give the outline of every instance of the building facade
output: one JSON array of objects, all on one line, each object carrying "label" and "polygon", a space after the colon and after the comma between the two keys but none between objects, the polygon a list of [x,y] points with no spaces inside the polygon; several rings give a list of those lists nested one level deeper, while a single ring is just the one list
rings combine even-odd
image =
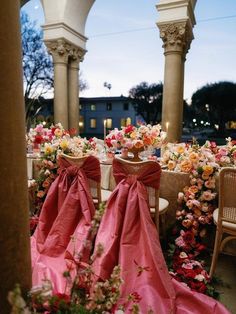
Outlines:
[{"label": "building facade", "polygon": [[79,123],[80,129],[80,134],[83,134],[87,136],[95,136],[99,137],[104,136],[104,133],[108,133],[112,129],[116,128],[120,128],[129,124],[136,124],[136,113],[132,104],[127,97],[121,96],[119,97],[106,97],[84,98],[80,97],[80,119]]}]

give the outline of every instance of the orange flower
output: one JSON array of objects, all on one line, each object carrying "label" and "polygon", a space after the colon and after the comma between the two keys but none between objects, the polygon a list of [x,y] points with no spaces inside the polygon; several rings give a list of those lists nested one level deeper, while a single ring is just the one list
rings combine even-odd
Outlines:
[{"label": "orange flower", "polygon": [[45,193],[44,191],[40,190],[39,190],[37,194],[37,197],[42,198],[44,197]]},{"label": "orange flower", "polygon": [[152,139],[149,137],[144,137],[143,140],[144,145],[149,146],[152,144]]},{"label": "orange flower", "polygon": [[184,172],[189,173],[191,171],[192,167],[192,163],[190,161],[186,160],[182,162],[181,161],[180,167],[182,172]]},{"label": "orange flower", "polygon": [[190,186],[188,190],[191,194],[192,193],[196,194],[199,190],[197,187],[198,186]]},{"label": "orange flower", "polygon": [[174,169],[176,166],[176,162],[172,160],[169,160],[168,163],[167,167],[168,165],[168,170],[174,170]]},{"label": "orange flower", "polygon": [[201,210],[199,208],[195,207],[194,206],[194,210],[193,210],[195,215],[198,217],[202,216],[201,215]]},{"label": "orange flower", "polygon": [[134,145],[135,148],[140,148],[144,146],[142,141],[140,140],[138,140]]},{"label": "orange flower", "polygon": [[193,152],[189,154],[189,159],[192,160],[190,161],[194,163],[198,161],[199,159],[199,157],[197,153]]}]

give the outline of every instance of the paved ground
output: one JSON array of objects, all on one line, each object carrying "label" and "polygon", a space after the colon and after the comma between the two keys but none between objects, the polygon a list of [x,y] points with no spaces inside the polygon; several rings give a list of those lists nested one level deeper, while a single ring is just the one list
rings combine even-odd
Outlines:
[{"label": "paved ground", "polygon": [[230,310],[232,314],[236,314],[236,256],[232,256],[221,254],[219,257],[215,274],[217,278],[219,278],[222,282],[223,283],[216,285],[217,290],[221,293],[220,298],[220,302],[221,302]]}]

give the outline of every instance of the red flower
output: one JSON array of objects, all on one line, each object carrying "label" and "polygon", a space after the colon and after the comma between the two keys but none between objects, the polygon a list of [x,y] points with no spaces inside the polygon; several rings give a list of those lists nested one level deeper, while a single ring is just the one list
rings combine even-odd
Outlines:
[{"label": "red flower", "polygon": [[194,234],[190,231],[186,231],[183,236],[184,241],[188,244],[193,244],[194,240]]},{"label": "red flower", "polygon": [[190,279],[194,279],[196,275],[196,273],[194,269],[186,269],[185,272],[185,277]]},{"label": "red flower", "polygon": [[76,135],[77,133],[76,129],[74,128],[72,128],[68,130],[69,135],[72,137]]},{"label": "red flower", "polygon": [[35,144],[42,144],[43,142],[43,137],[40,135],[36,135],[34,141]]},{"label": "red flower", "polygon": [[131,133],[134,129],[135,127],[132,125],[128,125],[126,128],[125,126],[124,133],[127,134]]}]

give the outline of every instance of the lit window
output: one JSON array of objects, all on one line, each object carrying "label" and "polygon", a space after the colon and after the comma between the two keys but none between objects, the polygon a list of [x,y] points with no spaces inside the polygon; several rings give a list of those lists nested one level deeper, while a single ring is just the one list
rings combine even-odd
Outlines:
[{"label": "lit window", "polygon": [[96,105],[94,104],[93,103],[90,107],[91,111],[96,111]]},{"label": "lit window", "polygon": [[84,131],[84,117],[81,115],[80,114],[79,121],[79,130],[82,134]]},{"label": "lit window", "polygon": [[81,104],[79,104],[79,110],[82,110],[83,109],[83,105]]},{"label": "lit window", "polygon": [[112,119],[111,118],[107,118],[106,121],[106,127],[108,128],[112,128]]},{"label": "lit window", "polygon": [[124,103],[123,106],[123,110],[127,111],[128,109],[129,111],[129,103]]},{"label": "lit window", "polygon": [[111,111],[112,109],[112,103],[108,103],[106,104],[107,110],[107,111]]},{"label": "lit window", "polygon": [[131,118],[129,117],[127,118],[121,118],[121,127],[123,127],[127,126],[131,124]]},{"label": "lit window", "polygon": [[125,118],[121,118],[121,123],[120,121],[121,127],[125,127],[126,125],[126,119]]},{"label": "lit window", "polygon": [[96,119],[95,118],[91,118],[90,121],[90,128],[96,128]]}]

